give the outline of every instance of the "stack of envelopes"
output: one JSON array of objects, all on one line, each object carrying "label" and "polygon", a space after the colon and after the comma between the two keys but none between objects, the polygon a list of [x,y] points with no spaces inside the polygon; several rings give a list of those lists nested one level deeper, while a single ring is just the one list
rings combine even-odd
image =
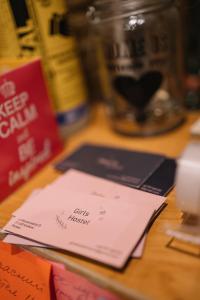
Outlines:
[{"label": "stack of envelopes", "polygon": [[85,144],[69,156],[55,165],[56,170],[65,173],[45,189],[34,191],[24,204],[14,212],[12,217],[3,230],[8,233],[4,240],[5,242],[42,247],[50,247],[63,249],[75,254],[83,256],[119,269],[124,267],[130,257],[142,257],[146,235],[150,226],[161,211],[166,205],[164,196],[173,188],[176,165],[175,160],[160,154],[134,151],[97,145]]},{"label": "stack of envelopes", "polygon": [[[51,184],[46,187],[31,194],[25,203],[13,213],[12,217],[3,229],[7,234],[4,240],[5,242],[42,247],[50,247],[62,249],[119,269],[123,268],[130,257],[141,257],[143,251],[146,234],[150,225],[165,205],[165,197],[146,192],[139,189],[133,188],[107,179],[106,176],[92,175],[91,172],[72,169],[68,167],[66,172]],[[102,166],[111,170],[110,174],[114,177],[114,171],[117,177],[120,169],[121,178],[131,181],[131,176],[125,175],[126,171],[121,161],[117,160],[116,157],[109,161],[105,154],[98,158]],[[157,160],[155,156],[152,164],[149,160],[149,166],[140,168],[137,182],[144,184],[144,180],[140,180],[142,169],[152,175],[152,166],[154,166],[154,174],[164,161],[163,157],[158,155]],[[134,170],[135,179],[138,171]],[[151,158],[154,154],[149,154]],[[148,176],[145,180],[149,180]],[[89,146],[89,149],[94,146]],[[94,166],[94,159],[92,163]]]}]

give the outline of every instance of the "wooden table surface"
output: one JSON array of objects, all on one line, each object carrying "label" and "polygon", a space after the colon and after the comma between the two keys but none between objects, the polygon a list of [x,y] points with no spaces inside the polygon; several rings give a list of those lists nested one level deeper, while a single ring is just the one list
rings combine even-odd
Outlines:
[{"label": "wooden table surface", "polygon": [[[121,299],[148,299],[169,300],[200,299],[200,262],[199,249],[189,249],[181,248],[179,245],[174,248],[168,246],[170,239],[165,233],[164,228],[167,223],[174,224],[180,223],[181,219],[181,212],[177,210],[175,203],[175,188],[169,194],[167,198],[168,205],[154,223],[148,235],[143,256],[141,259],[131,259],[126,268],[121,272],[116,271],[109,268],[63,252],[45,249],[31,248],[31,250],[43,256],[62,262],[71,270],[85,276],[100,286],[111,290],[119,294]],[[189,128],[194,121],[200,116],[200,112],[190,113],[187,117],[187,121],[180,127],[163,135],[145,138],[133,137],[127,137],[116,134],[110,128],[103,109],[101,106],[92,112],[92,116],[89,124],[68,138],[65,144],[65,150],[55,159],[58,160],[70,153],[82,144],[86,142],[114,146],[129,149],[146,151],[160,153],[176,158],[180,155],[184,148],[190,140]],[[22,204],[33,189],[42,187],[51,182],[60,175],[54,170],[52,162],[30,180],[13,194],[0,204],[0,227],[2,227],[9,219],[13,211]]]}]

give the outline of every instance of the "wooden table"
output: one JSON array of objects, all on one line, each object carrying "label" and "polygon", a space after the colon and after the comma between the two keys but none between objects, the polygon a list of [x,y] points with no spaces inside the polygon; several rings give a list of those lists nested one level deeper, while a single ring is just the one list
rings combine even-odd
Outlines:
[{"label": "wooden table", "polygon": [[[35,252],[41,255],[64,263],[69,269],[82,274],[100,286],[111,290],[119,294],[121,299],[150,299],[167,300],[200,299],[200,264],[199,249],[197,249],[197,255],[192,255],[185,252],[178,251],[168,246],[170,239],[164,232],[164,226],[168,223],[179,223],[181,218],[181,213],[177,209],[175,203],[175,189],[173,189],[167,197],[168,206],[164,210],[153,225],[148,235],[144,253],[142,259],[131,259],[129,263],[123,272],[115,271],[111,269],[68,254],[64,252],[49,250],[31,249]],[[97,108],[99,109],[94,109],[91,120],[87,126],[71,136],[66,142],[64,151],[55,159],[58,160],[76,149],[81,144],[87,142],[122,147],[128,149],[141,150],[160,153],[173,157],[178,157],[190,139],[189,128],[194,121],[200,116],[199,112],[189,114],[186,122],[180,127],[168,133],[158,136],[145,138],[120,136],[112,131],[109,126],[102,107]],[[60,175],[53,169],[52,162],[8,198],[0,204],[0,228],[9,220],[11,213],[19,207],[33,189],[42,187],[51,182]]]}]

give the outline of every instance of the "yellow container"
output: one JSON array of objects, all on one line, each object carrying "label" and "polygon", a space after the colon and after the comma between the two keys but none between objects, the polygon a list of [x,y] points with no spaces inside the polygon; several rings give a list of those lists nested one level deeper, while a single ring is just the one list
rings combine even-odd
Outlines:
[{"label": "yellow container", "polygon": [[0,19],[2,23],[0,27],[0,40],[2,40],[0,44],[0,70],[4,71],[9,68],[13,68],[41,55],[52,100],[52,103],[56,113],[59,127],[62,135],[64,137],[81,127],[87,121],[88,117],[87,93],[76,48],[77,47],[74,38],[71,34],[67,23],[68,13],[65,0],[39,1],[30,0],[26,1],[20,0],[20,4],[16,5],[15,1],[11,1],[3,0],[0,12]]}]

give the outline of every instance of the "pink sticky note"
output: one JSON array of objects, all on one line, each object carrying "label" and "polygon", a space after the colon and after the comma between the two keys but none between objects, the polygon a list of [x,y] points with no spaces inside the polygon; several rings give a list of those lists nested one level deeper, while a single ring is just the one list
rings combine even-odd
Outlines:
[{"label": "pink sticky note", "polygon": [[96,300],[121,300],[119,297],[106,290],[99,287],[85,278],[75,273],[73,273],[66,269],[63,265],[52,262],[52,272],[54,288],[55,288],[56,300],[64,300],[68,299],[75,300],[79,299]]}]

